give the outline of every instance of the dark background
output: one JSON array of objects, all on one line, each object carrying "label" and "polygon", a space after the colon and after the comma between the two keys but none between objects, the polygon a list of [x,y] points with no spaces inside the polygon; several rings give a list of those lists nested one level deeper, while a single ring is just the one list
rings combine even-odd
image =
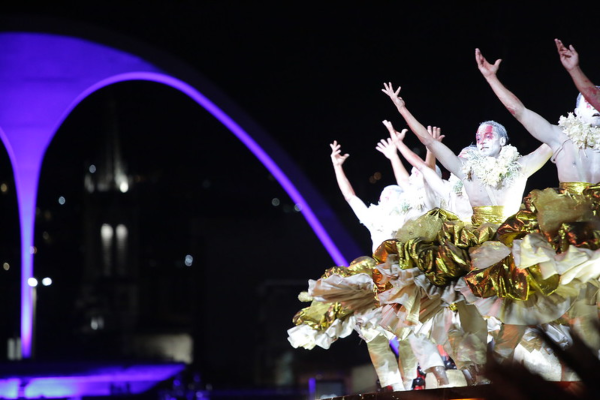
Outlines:
[{"label": "dark background", "polygon": [[[309,278],[317,278],[332,262],[283,191],[240,142],[189,99],[171,89],[147,83],[124,83],[103,89],[86,99],[67,120],[49,148],[42,171],[38,207],[55,217],[37,220],[35,269],[56,277],[55,294],[40,294],[38,353],[44,359],[70,359],[82,354],[92,357],[135,356],[123,350],[122,331],[193,331],[195,364],[207,383],[220,387],[289,385],[304,374],[368,362],[366,348],[355,335],[334,344],[331,350],[294,350],[285,341],[293,314],[303,306],[295,297]],[[336,139],[350,156],[344,168],[359,197],[375,204],[383,187],[394,182],[388,161],[374,149],[377,142],[388,134],[380,121],[388,118],[400,129],[404,123],[382,89],[384,81],[399,86],[411,112],[426,125],[441,126],[445,143],[456,152],[472,142],[478,123],[492,118],[506,126],[513,145],[526,154],[539,145],[502,106],[476,68],[473,49],[479,47],[490,62],[502,57],[499,78],[529,107],[553,123],[574,108],[577,91],[559,61],[553,38],[575,46],[580,54],[582,68],[595,83],[600,81],[598,5],[560,2],[399,2],[322,2],[156,1],[140,3],[102,2],[73,5],[25,3],[4,5],[0,13],[8,28],[52,26],[54,31],[105,32],[121,35],[170,54],[195,68],[242,108],[288,153],[334,210],[367,255],[371,249],[368,231],[360,226],[338,190],[329,157],[329,143]],[[137,228],[134,246],[138,309],[135,328],[115,321],[115,333],[99,339],[82,334],[82,298],[80,262],[86,251],[82,222],[95,206],[129,218]],[[87,206],[82,184],[87,167],[102,158],[101,150],[111,129],[118,132],[124,160],[137,183],[135,191],[124,199],[97,199]],[[4,257],[18,266],[15,202],[10,193],[2,199]],[[557,185],[555,166],[550,163],[530,179],[527,190]],[[14,268],[5,273],[6,305],[19,300],[14,290],[17,274]],[[119,298],[113,287],[130,283],[99,282],[94,290],[100,297]],[[182,267],[182,256],[189,253],[198,261],[191,270]],[[4,336],[14,335],[19,323],[5,322]],[[14,321],[19,312],[11,305],[4,310],[7,320]],[[285,368],[293,370],[296,378],[276,377]],[[56,197],[66,196],[66,207],[58,207]],[[422,149],[414,137],[408,136],[409,145]],[[283,200],[280,207],[270,205],[274,196]],[[2,170],[11,170],[5,154]],[[369,180],[378,171],[382,179]]]}]

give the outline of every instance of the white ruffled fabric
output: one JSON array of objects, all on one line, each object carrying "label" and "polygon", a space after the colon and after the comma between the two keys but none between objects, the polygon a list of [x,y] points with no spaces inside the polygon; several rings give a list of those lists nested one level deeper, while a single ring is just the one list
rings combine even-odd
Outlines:
[{"label": "white ruffled fabric", "polygon": [[396,264],[389,266],[381,265],[376,267],[380,272],[394,287],[379,294],[379,300],[382,307],[382,316],[381,323],[385,329],[395,333],[399,340],[404,340],[412,333],[436,340],[441,340],[449,326],[447,320],[452,316],[448,306],[458,300],[458,294],[451,285],[440,287],[434,286],[418,268],[403,270]]},{"label": "white ruffled fabric", "polygon": [[288,340],[294,348],[304,348],[310,350],[317,346],[325,349],[329,349],[332,343],[336,341],[337,339],[349,336],[354,330],[356,323],[356,318],[352,315],[342,320],[337,319],[333,323],[327,330],[321,331],[314,329],[305,324],[298,325],[288,330]]},{"label": "white ruffled fabric", "polygon": [[539,234],[535,233],[526,235],[523,239],[513,241],[513,254],[516,265],[520,268],[526,268],[534,265],[539,264],[544,279],[557,274],[561,276],[560,281],[561,285],[567,285],[576,280],[584,282],[600,278],[600,249],[596,250],[592,250],[571,245],[566,252],[557,254],[547,240]]},{"label": "white ruffled fabric", "polygon": [[309,285],[308,292],[315,300],[328,303],[339,302],[345,307],[355,312],[359,312],[372,309],[375,304],[375,285],[370,274],[364,273],[359,273],[354,275],[344,276],[333,274],[329,277],[308,281]]}]

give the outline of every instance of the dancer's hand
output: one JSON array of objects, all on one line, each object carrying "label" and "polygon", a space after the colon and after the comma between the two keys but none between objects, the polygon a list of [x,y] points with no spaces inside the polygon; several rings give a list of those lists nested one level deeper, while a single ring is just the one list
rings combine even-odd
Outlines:
[{"label": "dancer's hand", "polygon": [[331,150],[332,148],[331,159],[334,166],[342,166],[345,161],[349,156],[349,154],[346,154],[342,155],[341,152],[341,145],[336,142],[338,141],[334,141],[334,142],[330,144]]}]

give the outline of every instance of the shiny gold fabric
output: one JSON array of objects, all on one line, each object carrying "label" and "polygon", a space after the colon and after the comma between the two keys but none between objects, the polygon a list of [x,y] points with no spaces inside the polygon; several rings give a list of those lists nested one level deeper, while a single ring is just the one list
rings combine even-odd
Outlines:
[{"label": "shiny gold fabric", "polygon": [[504,206],[477,206],[473,208],[472,223],[477,226],[487,222],[488,223],[492,223],[499,224],[503,222],[505,218],[503,212],[504,214]]},{"label": "shiny gold fabric", "polygon": [[326,303],[315,301],[313,301],[310,306],[302,309],[295,314],[292,321],[295,325],[305,324],[316,330],[323,331],[330,327],[336,319],[342,320],[352,314],[352,311],[344,307],[339,303]]},{"label": "shiny gold fabric", "polygon": [[580,195],[583,194],[586,189],[591,186],[589,183],[585,182],[560,182],[559,185],[559,191],[562,193],[567,193],[576,195]]},{"label": "shiny gold fabric", "polygon": [[502,298],[509,298],[515,300],[527,300],[532,293],[536,291],[545,295],[550,295],[557,289],[560,277],[557,275],[552,276],[544,280],[539,270],[539,267],[535,266],[525,269],[518,268],[515,264],[512,256],[508,256],[502,261],[482,270],[475,270],[466,275],[464,279],[475,296],[483,298],[487,298],[495,296]]},{"label": "shiny gold fabric", "polygon": [[[600,220],[597,216],[600,205],[600,186],[581,182],[562,182],[558,188],[549,188],[542,190],[534,190],[525,197],[520,210],[498,227],[496,239],[511,248],[515,239],[520,239],[531,233],[538,233],[545,237],[557,253],[564,253],[571,245],[592,250],[600,249]],[[465,280],[475,295],[483,298],[495,296],[517,300],[526,300],[534,292],[550,296],[557,288],[560,281],[560,275],[553,275],[544,280],[537,264],[526,269],[518,269],[511,255],[486,269],[473,271],[465,276]]]},{"label": "shiny gold fabric", "polygon": [[479,245],[493,238],[497,224],[489,221],[497,221],[503,209],[490,207],[474,210],[477,220],[482,221],[482,225],[473,225],[460,220],[455,214],[439,208],[433,209],[415,220],[409,222],[398,231],[397,239],[383,242],[375,252],[373,256],[378,263],[382,263],[392,254],[397,257],[400,269],[419,268],[432,283],[437,286],[444,286],[466,274],[471,270],[470,264],[469,249]]},{"label": "shiny gold fabric", "polygon": [[[310,306],[302,309],[295,314],[292,320],[295,325],[305,324],[314,329],[323,331],[330,327],[333,322],[337,319],[343,320],[354,312],[348,308],[344,307],[340,302],[328,303],[313,301]],[[374,268],[377,264],[373,258],[365,256],[359,257],[352,261],[348,267],[344,267],[338,266],[327,269],[320,278],[326,278],[336,274],[345,277],[351,276],[356,274],[365,273],[369,275],[373,278],[377,292],[389,288],[382,281],[381,274]],[[373,305],[378,304],[376,296],[376,291],[373,294]]]},{"label": "shiny gold fabric", "polygon": [[596,250],[600,245],[600,223],[598,216],[600,205],[600,185],[592,185],[582,182],[562,182],[558,188],[549,188],[542,190],[534,190],[525,198],[520,211],[509,219],[498,228],[498,240],[511,247],[513,239],[519,239],[530,233],[539,233],[543,235],[559,254],[563,252],[571,245]]},{"label": "shiny gold fabric", "polygon": [[371,275],[376,286],[378,292],[389,288],[389,283],[384,283],[380,272],[374,268],[380,262],[376,262],[372,257],[362,256],[352,261],[348,267],[333,267],[325,271],[321,278],[326,278],[334,274],[337,274],[343,277],[347,277],[355,274],[364,273]]}]

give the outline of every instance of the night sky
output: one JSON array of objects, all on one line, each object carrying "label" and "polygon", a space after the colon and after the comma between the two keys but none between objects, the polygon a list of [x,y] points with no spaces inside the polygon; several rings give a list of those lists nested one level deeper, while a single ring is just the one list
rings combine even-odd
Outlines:
[{"label": "night sky", "polygon": [[[270,7],[257,2],[205,1],[146,1],[143,6],[121,2],[106,2],[70,7],[53,4],[3,7],[0,16],[10,28],[54,25],[57,32],[68,32],[71,26],[110,31],[164,51],[195,68],[242,108],[285,150],[330,205],[356,241],[369,253],[370,241],[367,229],[359,225],[337,188],[329,156],[329,143],[336,139],[350,156],[344,168],[359,197],[368,203],[377,201],[381,188],[394,182],[389,162],[374,147],[388,133],[380,121],[391,120],[397,129],[405,126],[392,103],[381,91],[384,81],[400,87],[408,108],[423,124],[441,126],[445,143],[456,152],[473,141],[478,123],[491,119],[506,125],[511,143],[525,154],[540,146],[499,102],[478,71],[473,56],[478,47],[490,62],[502,57],[499,77],[527,106],[553,123],[574,108],[577,92],[558,58],[553,38],[576,46],[584,72],[595,82],[600,82],[598,4],[543,2],[536,6],[523,2],[391,2],[282,2]],[[283,348],[293,313],[303,306],[295,297],[308,278],[317,278],[332,263],[298,213],[271,209],[270,199],[286,195],[242,144],[185,96],[156,86],[130,83],[98,92],[85,101],[66,122],[49,149],[42,176],[38,206],[51,208],[57,195],[80,182],[80,175],[67,173],[75,166],[83,168],[94,160],[94,140],[103,128],[94,123],[110,113],[126,136],[121,144],[130,169],[146,179],[147,196],[140,195],[147,216],[170,209],[174,217],[147,223],[140,247],[157,242],[148,232],[170,232],[161,245],[181,254],[202,246],[207,271],[199,274],[199,310],[206,325],[202,350],[207,355],[201,366],[210,379],[224,386],[250,382],[252,364],[245,371],[222,377],[228,366],[270,351],[263,349],[265,336],[278,336]],[[345,351],[294,351],[301,362],[321,357],[324,365],[336,356],[357,364],[368,359],[355,334],[348,344],[333,345]],[[555,166],[549,163],[529,180],[528,189],[557,186]],[[64,253],[76,258],[78,249],[64,248],[41,258],[39,268],[52,268]],[[212,226],[213,237],[191,234],[197,226]],[[76,226],[77,211],[65,215],[65,226]],[[215,337],[232,344],[229,349],[214,349]],[[176,222],[187,218],[191,221],[179,236]],[[414,137],[406,136],[411,147],[422,148]],[[377,171],[383,176],[375,184],[368,180]],[[165,132],[172,138],[168,146],[162,144]],[[258,319],[274,322],[256,328]],[[156,192],[174,194],[155,199]],[[70,300],[54,300],[56,307]],[[268,231],[259,230],[263,220]],[[78,236],[73,230],[62,234]],[[181,240],[191,241],[182,248]]]}]

